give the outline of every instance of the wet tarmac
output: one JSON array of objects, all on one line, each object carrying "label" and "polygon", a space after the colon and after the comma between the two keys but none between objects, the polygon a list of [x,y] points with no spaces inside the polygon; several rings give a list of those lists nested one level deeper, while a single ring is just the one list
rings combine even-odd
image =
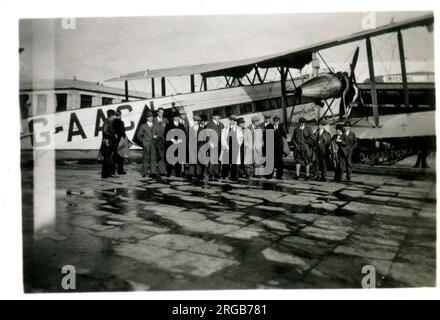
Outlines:
[{"label": "wet tarmac", "polygon": [[405,287],[436,286],[436,199],[435,180],[426,176],[413,179],[405,179],[391,176],[358,174],[354,176],[351,183],[343,183],[294,180],[287,177],[282,180],[250,179],[235,183],[228,181],[190,181],[172,177],[155,180],[140,177],[137,164],[128,165],[127,175],[105,180],[100,178],[98,165],[68,163],[56,167],[56,215],[51,227],[33,232],[33,207],[43,204],[33,203],[32,170],[23,169],[24,284],[26,292],[65,292],[61,286],[63,265],[73,265],[76,271],[76,291],[188,290],[221,289],[362,288],[363,268],[366,264],[376,267],[376,287]]}]

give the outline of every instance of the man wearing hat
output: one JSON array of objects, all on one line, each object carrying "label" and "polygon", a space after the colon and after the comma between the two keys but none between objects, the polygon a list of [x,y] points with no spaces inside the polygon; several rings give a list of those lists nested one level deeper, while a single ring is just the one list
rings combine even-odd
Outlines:
[{"label": "man wearing hat", "polygon": [[183,176],[187,173],[189,173],[189,168],[188,164],[189,160],[189,150],[188,146],[189,140],[188,135],[190,127],[190,123],[186,111],[182,106],[179,111],[180,117],[180,122],[184,127],[185,129],[186,139],[184,142],[186,145],[186,155],[185,160],[182,164],[183,168],[182,172]]},{"label": "man wearing hat", "polygon": [[306,171],[306,175],[305,180],[309,179],[310,170],[310,166],[312,158],[313,135],[312,131],[309,126],[307,126],[305,118],[300,117],[298,126],[294,129],[291,141],[294,147],[294,157],[296,164],[296,174],[295,178],[298,179],[300,175],[300,170],[301,164],[305,165]]},{"label": "man wearing hat", "polygon": [[[217,163],[210,163],[208,168],[210,176],[216,178],[220,178],[220,173],[221,163],[219,163],[219,155],[221,148],[221,134],[224,127],[223,123],[219,121],[221,117],[219,111],[215,110],[212,116],[212,120],[206,124],[206,128],[212,130],[211,134],[208,135],[208,141],[211,141],[212,145],[211,146],[212,151],[216,156]],[[214,137],[211,135],[213,134],[217,135]]]},{"label": "man wearing hat", "polygon": [[200,115],[200,125],[204,128],[205,128],[208,121],[208,116],[204,113]]},{"label": "man wearing hat", "polygon": [[[200,115],[199,127],[198,136],[202,130],[205,130],[208,122],[208,116],[204,113]],[[199,175],[199,179],[203,179],[205,176],[208,177],[208,173],[207,168],[208,163],[205,162],[201,163],[199,158],[198,161],[200,165],[201,170],[201,174]],[[197,152],[199,152],[200,148],[205,145],[208,140],[208,137],[204,136],[206,137],[200,141],[198,141],[198,147]]]},{"label": "man wearing hat", "polygon": [[102,140],[99,153],[98,158],[101,159],[102,165],[101,177],[105,179],[110,177],[114,177],[114,173],[113,157],[115,150],[115,142],[117,137],[114,130],[113,122],[116,117],[115,111],[110,109],[111,110],[107,110],[107,117],[104,122],[102,134]]},{"label": "man wearing hat", "polygon": [[253,116],[251,119],[251,124],[245,129],[243,133],[244,155],[244,161],[247,175],[254,176],[256,168],[264,164],[262,151],[263,145],[263,136],[261,126],[259,123],[261,119],[257,116]]},{"label": "man wearing hat", "polygon": [[[326,177],[327,173],[327,163],[326,163],[331,136],[329,132],[318,122],[318,127],[313,137],[314,143],[314,151],[315,155],[314,164],[314,171],[317,180],[327,181]],[[320,177],[318,176],[320,172]]]},{"label": "man wearing hat", "polygon": [[207,119],[206,115],[202,114],[201,116],[195,115],[193,117],[193,124],[190,126],[188,134],[189,140],[188,146],[189,160],[189,174],[199,179],[203,179],[203,176],[205,168],[204,164],[200,163],[198,157],[198,152],[202,145],[206,142],[198,140],[200,132],[205,128],[205,123]]},{"label": "man wearing hat", "polygon": [[117,137],[115,143],[114,162],[113,171],[117,169],[117,174],[121,175],[125,175],[126,173],[124,170],[124,163],[128,158],[131,145],[131,141],[129,141],[127,135],[126,137],[125,125],[121,118],[121,111],[116,111],[116,117],[113,122],[113,128]]},{"label": "man wearing hat", "polygon": [[336,124],[336,134],[332,138],[330,146],[332,160],[335,168],[335,174],[334,181],[341,181],[342,174],[346,169],[346,161],[345,163],[346,156],[344,146],[345,148],[345,141],[343,138],[343,124]]},{"label": "man wearing hat", "polygon": [[170,122],[169,121],[168,119],[164,117],[164,110],[161,106],[157,111],[156,116],[153,121],[154,125],[158,127],[160,132],[160,139],[158,139],[158,152],[160,152],[161,159],[158,164],[159,164],[159,170],[160,174],[166,174],[165,157],[165,138],[164,134],[166,125]]},{"label": "man wearing hat", "polygon": [[240,127],[238,127],[237,122],[238,118],[234,115],[229,116],[229,125],[225,127],[222,131],[221,140],[221,144],[222,148],[220,156],[222,163],[222,179],[226,179],[230,175],[230,179],[235,182],[238,178],[237,173],[237,169],[240,164],[240,148],[243,141],[243,133]]},{"label": "man wearing hat", "polygon": [[263,128],[268,128],[266,127],[271,128],[272,126],[272,118],[271,114],[267,113],[265,113],[264,115],[263,113],[264,121],[261,126]]},{"label": "man wearing hat", "polygon": [[[284,156],[284,140],[282,139],[287,139],[287,135],[283,125],[280,122],[280,117],[276,115],[273,119],[274,135],[274,167],[276,170],[276,179],[282,179],[284,168],[283,158]],[[273,172],[266,177],[268,178],[272,178]]]},{"label": "man wearing hat", "polygon": [[264,116],[264,121],[261,125],[261,127],[263,135],[263,146],[262,153],[263,151],[263,156],[266,156],[266,134],[266,130],[268,129],[272,129],[274,128],[271,119],[272,121],[272,117],[270,114],[266,113],[262,115]]},{"label": "man wearing hat", "polygon": [[180,121],[183,125],[184,127],[187,132],[190,126],[189,119],[188,120],[186,109],[185,111],[182,107],[179,111],[180,117]]},{"label": "man wearing hat", "polygon": [[145,177],[150,170],[150,177],[154,178],[157,174],[158,157],[162,157],[158,153],[155,145],[155,141],[160,138],[160,131],[159,127],[155,126],[153,122],[153,114],[150,110],[146,114],[146,121],[141,125],[137,134],[138,141],[142,141],[143,147],[143,162],[142,177]]},{"label": "man wearing hat", "polygon": [[[184,126],[181,122],[181,115],[178,111],[174,111],[172,121],[169,122],[165,127],[164,135],[166,140],[168,132],[174,129],[178,129],[185,133],[186,131]],[[182,174],[182,167],[181,163],[177,162],[173,166],[166,158],[167,175],[170,176],[173,169],[174,169],[175,175],[179,178]],[[165,155],[167,150],[172,144],[186,143],[176,135],[174,135],[167,140],[165,144],[166,148],[165,149]],[[176,153],[179,151],[175,151],[175,156],[177,156]]]},{"label": "man wearing hat", "polygon": [[241,131],[243,135],[243,141],[240,146],[240,159],[239,174],[239,178],[244,177],[244,178],[248,178],[249,176],[247,171],[246,168],[244,160],[245,151],[244,142],[244,131],[246,130],[244,118],[241,117],[237,119],[237,124]]},{"label": "man wearing hat", "polygon": [[342,138],[345,142],[345,152],[346,156],[345,160],[346,164],[346,179],[347,181],[351,181],[352,168],[352,159],[353,149],[356,148],[357,144],[357,139],[355,133],[350,130],[351,126],[351,122],[347,119],[344,123],[343,130],[343,134]]}]

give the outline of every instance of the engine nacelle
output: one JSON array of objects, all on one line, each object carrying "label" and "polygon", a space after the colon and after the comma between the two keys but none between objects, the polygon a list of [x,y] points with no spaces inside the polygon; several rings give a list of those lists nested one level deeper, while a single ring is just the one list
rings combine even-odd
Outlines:
[{"label": "engine nacelle", "polygon": [[305,82],[297,89],[298,95],[303,97],[310,98],[316,100],[322,100],[339,97],[341,94],[342,86],[343,86],[342,82],[337,75],[329,74],[322,74]]}]

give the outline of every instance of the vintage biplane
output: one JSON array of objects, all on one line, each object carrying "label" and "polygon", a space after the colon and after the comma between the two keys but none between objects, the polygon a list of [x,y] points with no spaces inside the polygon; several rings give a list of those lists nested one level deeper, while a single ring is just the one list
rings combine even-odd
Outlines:
[{"label": "vintage biplane", "polygon": [[[103,123],[106,109],[117,109],[123,111],[123,117],[129,138],[133,138],[138,127],[142,122],[144,112],[162,107],[168,112],[173,108],[185,108],[190,119],[195,114],[205,113],[209,115],[215,110],[220,112],[225,119],[229,113],[245,118],[248,123],[252,116],[267,113],[280,115],[288,131],[300,116],[304,116],[315,124],[332,124],[350,118],[354,125],[353,129],[360,139],[375,140],[435,135],[435,111],[419,112],[410,106],[410,84],[407,78],[402,31],[411,28],[426,27],[429,33],[433,30],[434,16],[430,14],[382,26],[300,48],[274,54],[241,60],[141,71],[128,74],[111,79],[105,82],[125,81],[126,102],[118,104],[71,110],[47,115],[34,116],[23,121],[22,149],[49,148],[60,150],[87,150],[99,148]],[[406,108],[396,108],[395,115],[380,116],[380,102],[378,98],[371,39],[388,33],[396,33],[398,41],[400,58],[402,95],[401,99]],[[360,41],[365,41],[368,62],[369,78],[368,90],[371,98],[371,104],[364,104],[360,95],[355,73],[359,52],[359,47],[354,51],[349,68],[349,72],[330,71],[325,73],[319,73],[318,56],[322,50]],[[151,99],[128,101],[128,82],[134,80],[151,81]],[[167,95],[166,80],[171,77],[189,77],[190,85],[190,93]],[[300,70],[310,63],[313,67],[313,75],[293,78],[291,71],[295,69]],[[223,88],[208,90],[207,80],[211,78],[223,78],[226,84]],[[268,70],[276,70],[279,74],[279,80],[275,81],[267,79]],[[161,96],[156,96],[155,82],[159,78],[161,83]],[[201,77],[200,88],[196,91],[195,76]],[[364,112],[355,112],[357,118],[351,114],[358,108]]]}]

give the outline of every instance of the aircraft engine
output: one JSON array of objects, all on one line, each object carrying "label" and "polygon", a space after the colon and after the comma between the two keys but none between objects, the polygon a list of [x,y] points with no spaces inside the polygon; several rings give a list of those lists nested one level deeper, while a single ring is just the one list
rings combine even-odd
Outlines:
[{"label": "aircraft engine", "polygon": [[322,74],[303,83],[297,90],[297,95],[303,97],[310,98],[316,100],[322,100],[339,97],[341,94],[341,90],[343,86],[342,82],[337,75],[333,74]]}]

